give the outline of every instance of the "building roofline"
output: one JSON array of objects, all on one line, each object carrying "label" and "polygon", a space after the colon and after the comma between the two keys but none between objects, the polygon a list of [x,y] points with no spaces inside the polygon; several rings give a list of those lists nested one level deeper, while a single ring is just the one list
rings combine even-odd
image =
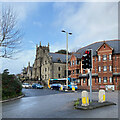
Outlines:
[{"label": "building roofline", "polygon": [[113,51],[113,48],[106,43],[106,41],[104,41],[104,43],[95,51],[99,52],[97,51],[105,44],[111,48]]},{"label": "building roofline", "polygon": [[96,44],[94,43],[99,43],[111,41],[120,41],[120,39],[114,39],[112,40],[105,40],[94,42],[90,44],[78,49],[76,52],[77,52],[82,49],[91,45]]},{"label": "building roofline", "polygon": [[[67,54],[58,53],[50,52],[48,53],[57,54],[65,55]],[[71,55],[73,54],[69,54],[67,55]]]}]

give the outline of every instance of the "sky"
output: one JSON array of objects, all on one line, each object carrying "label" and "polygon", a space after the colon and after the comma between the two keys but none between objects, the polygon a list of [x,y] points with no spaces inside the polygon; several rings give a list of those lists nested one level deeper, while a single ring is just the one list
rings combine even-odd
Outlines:
[{"label": "sky", "polygon": [[10,73],[17,74],[22,72],[22,68],[27,66],[29,61],[30,61],[32,67],[35,58],[36,50],[36,44],[40,45],[40,40],[42,45],[47,46],[49,41],[50,47],[50,52],[55,52],[61,49],[66,49],[66,34],[61,32],[61,30],[64,30],[68,32],[73,32],[71,33],[73,34],[68,36],[68,43],[69,51],[75,51],[80,48],[90,44],[94,42],[106,40],[109,40],[118,39],[118,3],[116,2],[19,2],[14,2],[9,3],[3,3],[3,5],[9,5],[13,7],[16,12],[18,16],[18,25],[21,29],[24,34],[22,41],[21,48],[22,51],[14,55],[14,59],[3,59],[5,58],[0,59],[0,64],[3,68],[0,68],[0,72],[2,72],[5,68],[9,69]]}]

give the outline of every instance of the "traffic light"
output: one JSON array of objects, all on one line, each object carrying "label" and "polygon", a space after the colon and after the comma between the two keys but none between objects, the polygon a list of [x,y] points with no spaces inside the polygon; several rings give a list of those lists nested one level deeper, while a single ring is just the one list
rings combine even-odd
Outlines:
[{"label": "traffic light", "polygon": [[87,69],[88,67],[88,69],[92,68],[92,50],[86,50],[84,55],[82,57],[82,67],[83,69]]}]

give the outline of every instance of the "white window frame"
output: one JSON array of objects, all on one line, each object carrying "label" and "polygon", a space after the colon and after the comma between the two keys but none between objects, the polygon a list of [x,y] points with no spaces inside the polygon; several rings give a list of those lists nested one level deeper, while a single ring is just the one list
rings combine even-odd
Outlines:
[{"label": "white window frame", "polygon": [[74,62],[73,60],[73,64],[74,66]]},{"label": "white window frame", "polygon": [[86,83],[86,79],[84,77],[83,79],[83,83]]},{"label": "white window frame", "polygon": [[106,61],[107,59],[107,55],[103,55],[103,61]]},{"label": "white window frame", "polygon": [[98,66],[98,72],[101,72],[101,66]]},{"label": "white window frame", "polygon": [[101,83],[101,77],[99,77],[98,82]]},{"label": "white window frame", "polygon": [[109,60],[112,60],[112,54],[109,54]]},{"label": "white window frame", "polygon": [[102,56],[98,55],[98,61],[101,61],[101,57]]},{"label": "white window frame", "polygon": [[109,71],[112,71],[112,66],[110,65],[109,67]]},{"label": "white window frame", "polygon": [[78,79],[77,82],[80,83],[80,79]]},{"label": "white window frame", "polygon": [[109,77],[109,82],[112,83],[112,77]]},{"label": "white window frame", "polygon": [[107,66],[103,66],[103,71],[106,72],[107,70]]},{"label": "white window frame", "polygon": [[[106,83],[107,83],[107,77],[103,77],[103,82]],[[105,78],[106,78],[106,79],[105,80]]]}]

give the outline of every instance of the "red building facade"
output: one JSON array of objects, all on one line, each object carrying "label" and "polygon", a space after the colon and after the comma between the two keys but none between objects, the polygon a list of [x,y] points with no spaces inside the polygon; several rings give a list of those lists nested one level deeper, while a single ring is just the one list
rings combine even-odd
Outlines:
[{"label": "red building facade", "polygon": [[88,78],[89,70],[83,70],[82,67],[82,56],[87,49],[92,49],[93,51],[93,56],[92,79],[92,88],[96,90],[102,87],[105,87],[106,89],[110,87],[113,87],[114,89],[118,89],[118,86],[120,82],[120,50],[119,48],[120,44],[120,40],[112,40],[108,41],[103,41],[94,43],[80,49],[75,53],[72,55],[69,61],[69,68],[68,68],[71,73],[69,77],[76,79],[76,83],[77,83],[79,89],[89,89],[90,83],[89,76]]}]

